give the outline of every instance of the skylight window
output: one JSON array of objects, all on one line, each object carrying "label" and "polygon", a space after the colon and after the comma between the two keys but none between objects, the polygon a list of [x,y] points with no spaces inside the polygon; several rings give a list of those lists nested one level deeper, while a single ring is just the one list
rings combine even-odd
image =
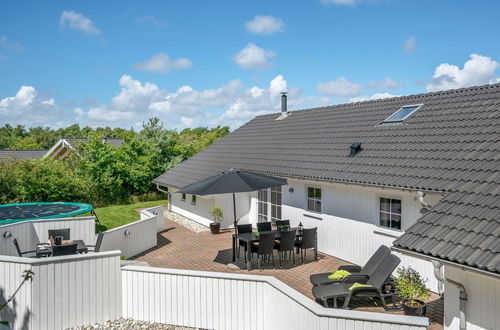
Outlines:
[{"label": "skylight window", "polygon": [[421,104],[417,104],[419,105],[410,105],[404,106],[396,112],[383,121],[383,123],[385,123],[402,122],[416,111],[423,105]]}]

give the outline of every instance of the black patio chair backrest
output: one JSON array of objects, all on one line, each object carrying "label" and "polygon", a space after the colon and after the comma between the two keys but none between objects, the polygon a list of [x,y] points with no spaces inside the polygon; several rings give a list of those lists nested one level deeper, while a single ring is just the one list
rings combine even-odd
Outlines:
[{"label": "black patio chair backrest", "polygon": [[251,233],[252,231],[252,225],[250,224],[243,224],[241,225],[237,225],[237,231],[239,234],[244,233]]},{"label": "black patio chair backrest", "polygon": [[392,254],[388,254],[384,259],[376,268],[372,275],[366,283],[380,289],[395,269],[396,269],[400,262],[400,258]]},{"label": "black patio chair backrest", "polygon": [[271,222],[260,222],[258,223],[257,224],[257,229],[259,232],[264,231],[271,231],[272,229],[272,227]]},{"label": "black patio chair backrest", "polygon": [[305,249],[312,248],[315,246],[314,241],[316,236],[317,228],[318,227],[313,227],[315,228],[304,228],[303,231],[301,242],[301,248]]},{"label": "black patio chair backrest", "polygon": [[390,248],[384,245],[381,245],[377,250],[370,258],[362,269],[360,273],[366,275],[371,276],[379,264],[383,261],[385,257],[391,253],[391,252]]},{"label": "black patio chair backrest", "polygon": [[18,254],[18,256],[22,257],[23,255],[18,243],[17,239],[15,238],[13,239],[13,243],[15,246],[16,250]]},{"label": "black patio chair backrest", "polygon": [[279,229],[279,226],[286,226],[290,227],[290,220],[276,220],[276,225]]},{"label": "black patio chair backrest", "polygon": [[264,233],[260,234],[259,239],[258,254],[261,255],[266,255],[273,254],[274,244],[275,234],[276,233],[273,232],[269,233]]},{"label": "black patio chair backrest", "polygon": [[65,228],[61,229],[52,229],[48,230],[49,239],[51,236],[53,240],[55,237],[62,236],[63,238],[63,240],[70,240],[70,228]]},{"label": "black patio chair backrest", "polygon": [[59,256],[68,255],[72,255],[77,253],[77,243],[72,243],[74,244],[62,245],[53,245],[52,248],[52,256]]},{"label": "black patio chair backrest", "polygon": [[94,248],[94,252],[99,252],[100,250],[101,245],[103,240],[104,235],[103,233],[99,233],[97,238],[96,243]]},{"label": "black patio chair backrest", "polygon": [[296,234],[296,229],[291,229],[293,230],[289,230],[281,232],[281,238],[280,238],[278,250],[281,252],[288,251],[292,251],[294,250],[294,246]]}]

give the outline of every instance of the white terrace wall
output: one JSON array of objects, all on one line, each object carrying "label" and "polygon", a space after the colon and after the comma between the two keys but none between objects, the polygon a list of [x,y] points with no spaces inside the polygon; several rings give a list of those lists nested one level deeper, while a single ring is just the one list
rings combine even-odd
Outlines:
[{"label": "white terrace wall", "polygon": [[[73,218],[49,219],[24,221],[16,223],[0,226],[0,255],[18,256],[12,240],[16,237],[22,251],[34,250],[37,243],[48,241],[48,229],[70,228],[70,234],[72,239],[81,239],[87,244],[92,246],[95,242],[95,217],[75,217]],[[5,233],[10,233],[10,237],[4,237]]]},{"label": "white terrace wall", "polygon": [[152,216],[156,216],[157,228],[157,232],[161,232],[165,229],[164,220],[164,208],[161,204],[160,206],[153,207],[146,209],[140,211],[140,220],[143,220],[151,217]]},{"label": "white terrace wall", "polygon": [[107,231],[102,233],[104,235],[102,241],[100,251],[120,250],[122,256],[129,258],[156,246],[157,245],[158,217],[163,218],[163,213],[156,215],[149,213],[148,217],[141,216],[142,219]]},{"label": "white terrace wall", "polygon": [[218,273],[133,266],[122,267],[123,303],[123,316],[146,321],[158,322],[176,325],[210,329],[275,330],[296,330],[363,329],[369,330],[376,329],[407,330],[426,329],[429,319],[397,315],[324,308],[273,277],[240,274]]},{"label": "white terrace wall", "polygon": [[[467,271],[454,267],[446,265],[444,268],[446,277],[456,281],[465,286],[467,294],[466,311],[467,330],[499,329],[500,325],[500,277],[493,277],[479,274],[478,272]],[[449,283],[445,283],[444,302],[444,315],[445,329],[459,329],[459,289],[454,285]]]},{"label": "white terrace wall", "polygon": [[[14,330],[21,329],[54,330],[117,319],[122,315],[121,275],[120,268],[119,251],[109,251],[111,252],[93,253],[70,256],[35,259],[5,256],[0,256],[0,273],[2,277],[0,284],[1,299],[5,299],[12,294],[19,284],[24,270],[29,269],[34,272],[33,281],[26,283],[9,307],[1,312],[0,319],[9,321]],[[11,309],[15,308],[15,316]]]}]

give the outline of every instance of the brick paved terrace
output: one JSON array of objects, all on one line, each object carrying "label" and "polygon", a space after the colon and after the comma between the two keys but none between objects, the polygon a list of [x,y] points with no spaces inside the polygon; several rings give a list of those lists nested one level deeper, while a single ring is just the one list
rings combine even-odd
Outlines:
[{"label": "brick paved terrace", "polygon": [[[275,257],[275,270],[270,262],[261,264],[262,271],[257,270],[256,258],[254,258],[251,271],[247,271],[244,261],[244,254],[242,249],[240,261],[235,263],[239,268],[227,266],[232,260],[231,239],[232,231],[224,231],[214,236],[210,232],[196,233],[171,220],[165,219],[165,231],[158,234],[158,246],[137,256],[133,259],[147,262],[152,266],[157,267],[206,271],[238,273],[273,276],[310,298],[314,299],[311,293],[312,286],[309,280],[309,276],[316,273],[329,272],[348,262],[322,253],[318,254],[319,258],[317,262],[313,260],[314,254],[312,250],[308,251],[304,264],[301,263],[300,254],[296,254],[296,266],[290,261],[283,263],[283,267],[279,269],[277,253]],[[427,306],[427,315],[431,321],[430,329],[443,329],[443,301],[433,294],[433,298]],[[402,314],[402,311],[390,312],[385,311],[378,300],[366,298],[356,298],[353,309],[367,311]]]}]

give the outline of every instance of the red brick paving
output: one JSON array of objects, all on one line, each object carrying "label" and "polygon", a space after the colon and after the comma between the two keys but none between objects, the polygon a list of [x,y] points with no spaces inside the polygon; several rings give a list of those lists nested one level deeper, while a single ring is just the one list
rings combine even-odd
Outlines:
[{"label": "red brick paving", "polygon": [[[275,262],[276,268],[272,269],[271,263],[262,264],[262,271],[257,270],[256,260],[253,264],[253,268],[249,273],[244,262],[243,250],[241,254],[241,261],[236,263],[242,269],[231,269],[226,266],[231,262],[231,231],[225,231],[217,235],[213,235],[209,232],[201,233],[196,233],[185,228],[173,221],[166,219],[165,224],[166,230],[158,234],[158,246],[134,258],[135,260],[146,261],[152,266],[157,267],[207,271],[237,273],[273,276],[310,298],[314,299],[311,293],[311,285],[309,281],[309,276],[316,273],[329,272],[348,262],[325,254],[320,253],[318,262],[313,261],[313,250],[308,251],[307,259],[303,265],[300,260],[300,254],[296,255],[296,267],[289,261],[285,262],[282,269],[278,268],[278,259],[275,255]],[[431,321],[430,329],[436,330],[443,328],[443,301],[435,295],[427,308],[427,315]],[[385,312],[378,300],[359,299],[353,309],[358,310],[401,314],[403,312]]]}]

